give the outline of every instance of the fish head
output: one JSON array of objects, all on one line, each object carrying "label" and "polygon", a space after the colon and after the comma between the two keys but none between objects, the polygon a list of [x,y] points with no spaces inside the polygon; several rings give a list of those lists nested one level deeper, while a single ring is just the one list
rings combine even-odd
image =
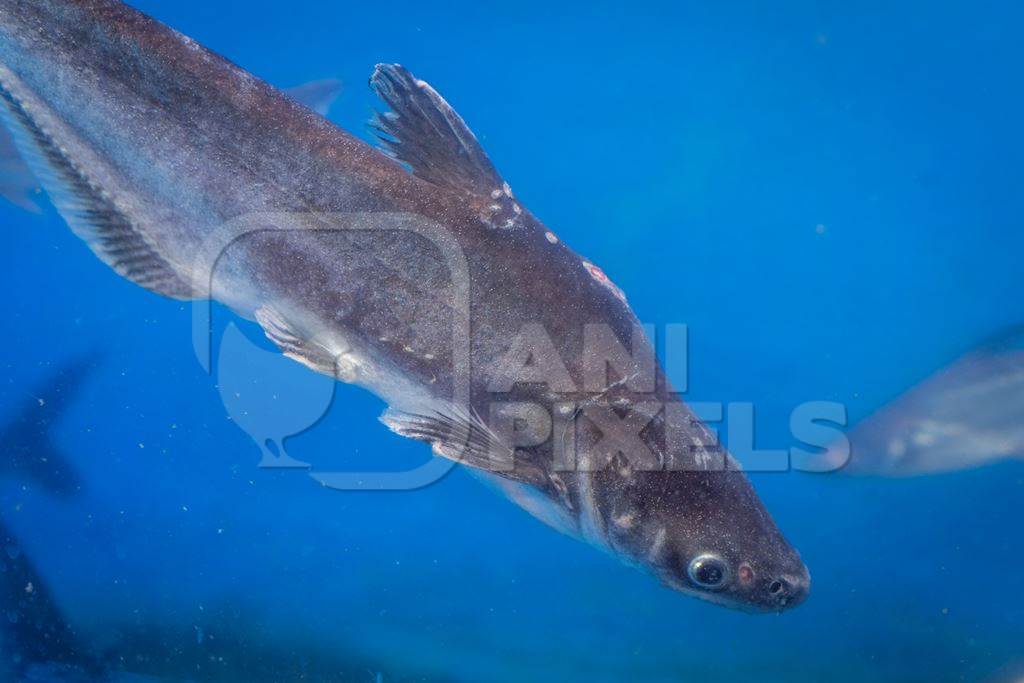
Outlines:
[{"label": "fish head", "polygon": [[617,487],[608,526],[610,546],[656,576],[667,587],[717,604],[752,612],[777,612],[797,606],[807,597],[810,585],[809,573],[796,550],[783,537],[742,471],[669,471],[634,473],[627,485]]}]

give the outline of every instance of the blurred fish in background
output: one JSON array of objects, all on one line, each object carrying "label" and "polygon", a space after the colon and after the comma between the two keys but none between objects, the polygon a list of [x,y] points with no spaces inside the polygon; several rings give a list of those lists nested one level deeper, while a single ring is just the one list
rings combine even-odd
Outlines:
[{"label": "blurred fish in background", "polygon": [[[304,650],[282,641],[281,635],[261,622],[251,606],[227,597],[203,611],[198,619],[185,625],[163,620],[164,614],[141,618],[137,613],[123,615],[106,633],[80,632],[70,624],[50,587],[12,528],[11,510],[0,510],[0,683],[188,683],[199,680],[262,683],[290,680],[295,671],[303,672],[302,681],[366,680],[368,666],[378,664],[339,647],[323,653],[314,646]],[[86,499],[87,490],[66,449],[74,441],[59,434],[64,418],[80,401],[87,404],[88,381],[101,365],[103,356],[95,351],[66,359],[23,395],[22,403],[15,405],[0,432],[5,453],[0,463],[0,478],[31,492],[60,499],[64,505],[80,506],[84,515],[93,509]],[[273,354],[260,349],[232,326],[225,335],[226,347],[243,366],[227,372],[239,382],[265,370],[258,362]],[[249,398],[228,405],[237,420],[239,409],[255,407],[265,421],[269,414],[288,414],[288,410],[260,403],[276,390],[289,400],[309,385],[282,386],[273,367],[268,384],[256,384],[256,405]],[[289,426],[271,419],[269,425]],[[332,390],[332,381],[320,378]]]},{"label": "blurred fish in background", "polygon": [[0,557],[0,602],[5,610],[0,622],[0,679],[5,681],[20,680],[75,680],[66,678],[73,672],[91,674],[96,672],[95,663],[82,655],[74,634],[53,602],[48,589],[16,539],[8,529],[4,519],[0,516],[0,541],[3,545],[3,553]]},{"label": "blurred fish in background", "polygon": [[[0,680],[71,680],[64,675],[73,670],[84,675],[94,673],[94,663],[81,655],[74,634],[53,602],[49,591],[19,543],[8,527],[4,516],[0,514],[0,603],[4,611],[0,626]],[[81,394],[86,381],[98,365],[100,357],[96,352],[70,359],[59,366],[26,394],[23,402],[15,408],[15,415],[0,431],[0,439],[4,452],[0,474],[5,479],[16,479],[24,488],[32,488],[62,498],[71,498],[81,491],[81,482],[68,457],[56,444],[55,431],[65,414]]]},{"label": "blurred fish in background", "polygon": [[[209,610],[203,621],[187,629],[150,621],[132,622],[128,616],[101,645],[71,629],[44,580],[0,516],[0,540],[4,551],[0,557],[0,603],[5,611],[0,619],[0,681],[7,683],[188,683],[199,681],[266,683],[293,680],[327,683],[342,680],[368,680],[362,672],[369,662],[340,648],[326,653],[313,648],[305,652],[280,645],[280,639],[257,623],[245,609],[228,602]],[[383,681],[382,673],[372,680]]]},{"label": "blurred fish in background", "polygon": [[0,430],[0,442],[6,455],[0,463],[0,476],[17,478],[26,486],[38,487],[51,494],[67,496],[79,490],[81,482],[66,456],[55,443],[54,431],[59,425],[63,416],[78,398],[86,381],[99,365],[101,357],[98,353],[90,353],[72,359],[59,366],[42,381],[25,393],[23,402],[14,409],[15,413]]},{"label": "blurred fish in background", "polygon": [[843,443],[832,446],[822,455],[821,469],[826,472],[840,468],[847,473],[897,477],[933,474],[973,468],[1004,459],[1024,457],[1024,326],[1016,326],[1003,332],[961,356],[901,395],[855,426],[848,435],[849,451]]}]

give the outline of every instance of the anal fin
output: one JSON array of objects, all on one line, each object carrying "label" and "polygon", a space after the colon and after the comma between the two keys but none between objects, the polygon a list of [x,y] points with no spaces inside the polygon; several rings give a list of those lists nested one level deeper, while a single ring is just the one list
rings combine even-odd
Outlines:
[{"label": "anal fin", "polygon": [[65,151],[36,120],[23,102],[10,91],[5,83],[0,83],[0,112],[12,135],[18,151],[38,179],[60,213],[74,232],[85,241],[94,253],[121,276],[151,291],[176,299],[185,300],[194,298],[191,285],[157,249],[114,199],[89,177],[88,172],[73,161]]}]

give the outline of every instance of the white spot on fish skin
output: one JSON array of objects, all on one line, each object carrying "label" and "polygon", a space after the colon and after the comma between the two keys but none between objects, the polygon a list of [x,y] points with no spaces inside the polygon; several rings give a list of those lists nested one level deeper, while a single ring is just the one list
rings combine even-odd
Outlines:
[{"label": "white spot on fish skin", "polygon": [[489,206],[489,210],[493,213],[497,213],[497,212],[501,211],[502,207],[497,204],[493,204]]},{"label": "white spot on fish skin", "polygon": [[512,190],[507,182],[506,181],[503,185],[502,189],[504,193],[507,197],[512,198],[513,196]]},{"label": "white spot on fish skin", "polygon": [[558,240],[557,236],[551,231],[547,231],[545,234],[547,241],[552,244],[557,244]]},{"label": "white spot on fish skin", "polygon": [[340,381],[348,383],[354,383],[358,376],[359,370],[365,370],[364,365],[357,356],[351,353],[336,354],[334,366],[335,375]]},{"label": "white spot on fish skin", "polygon": [[196,41],[174,29],[171,29],[173,35],[178,38],[181,43],[190,50],[197,51],[201,50],[201,46]]},{"label": "white spot on fish skin", "polygon": [[522,213],[522,209],[521,208],[518,204],[514,203],[513,203],[512,207],[513,211],[516,215],[518,215]]},{"label": "white spot on fish skin", "polygon": [[501,197],[503,193],[501,188],[496,188],[498,189],[493,190],[490,195],[492,199],[497,199]]},{"label": "white spot on fish skin", "polygon": [[651,548],[648,553],[648,560],[655,561],[660,555],[665,543],[667,535],[666,529],[662,526],[658,531],[652,544]]},{"label": "white spot on fish skin", "polygon": [[631,513],[625,513],[612,519],[615,525],[623,529],[632,529],[636,522],[635,514]]},{"label": "white spot on fish skin", "polygon": [[423,358],[427,360],[432,360],[435,358],[434,354],[430,353],[424,353]]},{"label": "white spot on fish skin", "polygon": [[503,226],[505,228],[510,228],[515,227],[516,224],[514,219],[506,219],[506,220]]}]

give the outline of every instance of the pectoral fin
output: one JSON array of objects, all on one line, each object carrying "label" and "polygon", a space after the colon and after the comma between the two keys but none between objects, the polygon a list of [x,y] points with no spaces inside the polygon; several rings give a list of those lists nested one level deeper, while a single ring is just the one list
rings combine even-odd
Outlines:
[{"label": "pectoral fin", "polygon": [[261,327],[268,339],[281,349],[283,355],[302,364],[315,371],[333,378],[337,378],[336,355],[327,344],[314,339],[295,322],[290,321],[273,306],[266,305],[257,309],[254,314],[257,322]]},{"label": "pectoral fin", "polygon": [[431,443],[436,454],[479,469],[500,474],[510,473],[514,467],[513,451],[505,446],[481,419],[471,412],[447,408],[443,411],[413,413],[389,409],[380,418],[383,423],[399,435]]}]

